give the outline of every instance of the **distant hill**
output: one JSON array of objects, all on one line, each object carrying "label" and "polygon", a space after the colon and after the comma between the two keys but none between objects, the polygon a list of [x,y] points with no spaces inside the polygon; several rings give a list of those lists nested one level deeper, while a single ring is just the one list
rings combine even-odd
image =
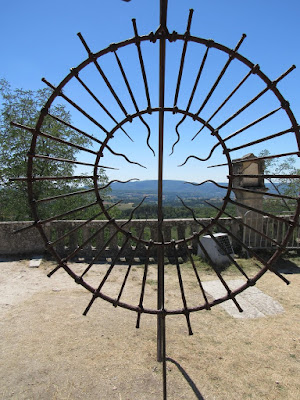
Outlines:
[{"label": "distant hill", "polygon": [[[200,186],[196,186],[189,184],[185,183],[185,181],[175,180],[163,180],[163,192],[164,196],[169,197],[176,197],[177,195],[184,198],[191,197],[212,198],[216,197],[218,198],[224,196],[225,190],[218,187],[212,183],[208,182]],[[139,181],[129,182],[124,184],[115,182],[111,185],[112,195],[117,195],[126,194],[127,196],[131,194],[136,196],[137,195],[152,195],[152,196],[157,194],[157,180],[146,180],[144,181]]]},{"label": "distant hill", "polygon": [[[210,182],[206,182],[200,186],[196,186],[189,184],[185,183],[185,181],[177,180],[163,180],[163,192],[165,196],[176,196],[176,195],[184,197],[199,197],[208,199],[209,198],[219,198],[224,196],[226,190],[221,188]],[[116,182],[111,184],[112,195],[120,195],[121,193],[125,194],[136,194],[147,195],[145,194],[154,195],[157,193],[157,180],[146,180],[142,181],[136,181],[125,183],[120,183]],[[272,188],[267,183],[266,185],[271,193],[273,192]],[[227,186],[227,183],[219,183],[224,186]]]}]

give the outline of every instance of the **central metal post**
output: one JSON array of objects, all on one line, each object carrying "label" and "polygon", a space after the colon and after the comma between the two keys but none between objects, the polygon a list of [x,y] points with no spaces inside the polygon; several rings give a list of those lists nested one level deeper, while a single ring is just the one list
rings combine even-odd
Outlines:
[{"label": "central metal post", "polygon": [[[160,26],[157,32],[159,34],[160,46],[159,50],[160,54],[159,71],[159,139],[158,148],[159,146],[158,169],[158,241],[162,244],[164,240],[162,231],[163,217],[163,162],[164,140],[164,113],[165,91],[165,70],[166,48],[166,37],[167,29],[166,25],[167,13],[167,0],[160,0]],[[158,274],[157,278],[158,284],[157,308],[163,312],[157,315],[157,360],[165,363],[165,317],[163,313],[164,311],[164,246],[158,246]]]}]

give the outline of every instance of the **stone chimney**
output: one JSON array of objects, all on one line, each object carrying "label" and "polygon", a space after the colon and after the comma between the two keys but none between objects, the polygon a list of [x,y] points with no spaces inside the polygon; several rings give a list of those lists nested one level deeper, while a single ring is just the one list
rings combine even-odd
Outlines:
[{"label": "stone chimney", "polygon": [[[236,197],[236,201],[247,206],[260,210],[263,210],[263,196],[268,190],[264,184],[264,177],[243,177],[242,175],[263,175],[265,167],[263,159],[254,160],[257,158],[254,154],[250,153],[237,160],[233,160],[233,173],[240,175],[233,180],[233,190]],[[247,209],[237,205],[237,215],[241,217],[247,226],[243,226],[243,242],[249,247],[255,248],[260,247],[264,239],[258,232],[263,232],[263,225],[264,219],[262,214]],[[236,190],[234,190],[240,188],[251,190],[251,192]]]},{"label": "stone chimney", "polygon": [[[268,190],[264,184],[264,177],[244,177],[241,175],[259,175],[264,174],[265,165],[263,160],[258,159],[257,161],[254,159],[258,158],[252,153],[246,155],[239,159],[233,160],[233,173],[241,176],[234,178],[233,183],[233,190],[235,194],[236,198],[238,202],[257,209],[262,210],[263,208],[263,197],[264,193]],[[244,216],[248,209],[240,207],[237,207],[237,212],[239,216]],[[248,189],[255,192],[255,193],[237,190],[234,188],[243,188]]]}]

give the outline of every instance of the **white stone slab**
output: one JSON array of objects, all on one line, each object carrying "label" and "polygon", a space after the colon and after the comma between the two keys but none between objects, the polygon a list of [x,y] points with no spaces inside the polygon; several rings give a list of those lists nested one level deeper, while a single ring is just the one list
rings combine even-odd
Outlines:
[{"label": "white stone slab", "polygon": [[[255,287],[250,287],[235,297],[243,310],[242,313],[238,310],[233,301],[229,300],[220,304],[223,309],[235,318],[258,318],[270,315],[275,315],[284,312],[283,307],[271,297],[263,293],[262,291]],[[203,282],[204,290],[215,299],[225,296],[227,292],[223,285],[218,279],[214,281]],[[226,282],[231,290],[234,290],[243,285],[245,281],[240,279],[238,280],[232,280]]]},{"label": "white stone slab", "polygon": [[29,263],[29,267],[32,268],[38,268],[40,265],[42,261],[42,256],[36,256],[32,258]]}]

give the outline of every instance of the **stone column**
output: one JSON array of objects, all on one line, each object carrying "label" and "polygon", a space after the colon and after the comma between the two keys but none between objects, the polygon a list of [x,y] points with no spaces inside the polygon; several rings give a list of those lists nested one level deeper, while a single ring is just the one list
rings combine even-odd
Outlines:
[{"label": "stone column", "polygon": [[[264,174],[265,165],[263,160],[254,160],[258,157],[251,153],[242,157],[241,159],[233,160],[233,174],[241,175],[233,179],[233,190],[236,197],[236,201],[247,206],[260,210],[263,210],[263,197],[268,189],[264,186],[264,177],[243,177],[243,175],[259,175]],[[263,215],[237,205],[237,215],[243,218],[244,222],[260,232],[263,232]],[[264,238],[250,229],[244,227],[243,238],[244,242],[250,247],[259,247],[263,244]],[[255,192],[256,193],[246,191],[247,189]],[[246,189],[245,191],[237,190],[238,189]]]}]

